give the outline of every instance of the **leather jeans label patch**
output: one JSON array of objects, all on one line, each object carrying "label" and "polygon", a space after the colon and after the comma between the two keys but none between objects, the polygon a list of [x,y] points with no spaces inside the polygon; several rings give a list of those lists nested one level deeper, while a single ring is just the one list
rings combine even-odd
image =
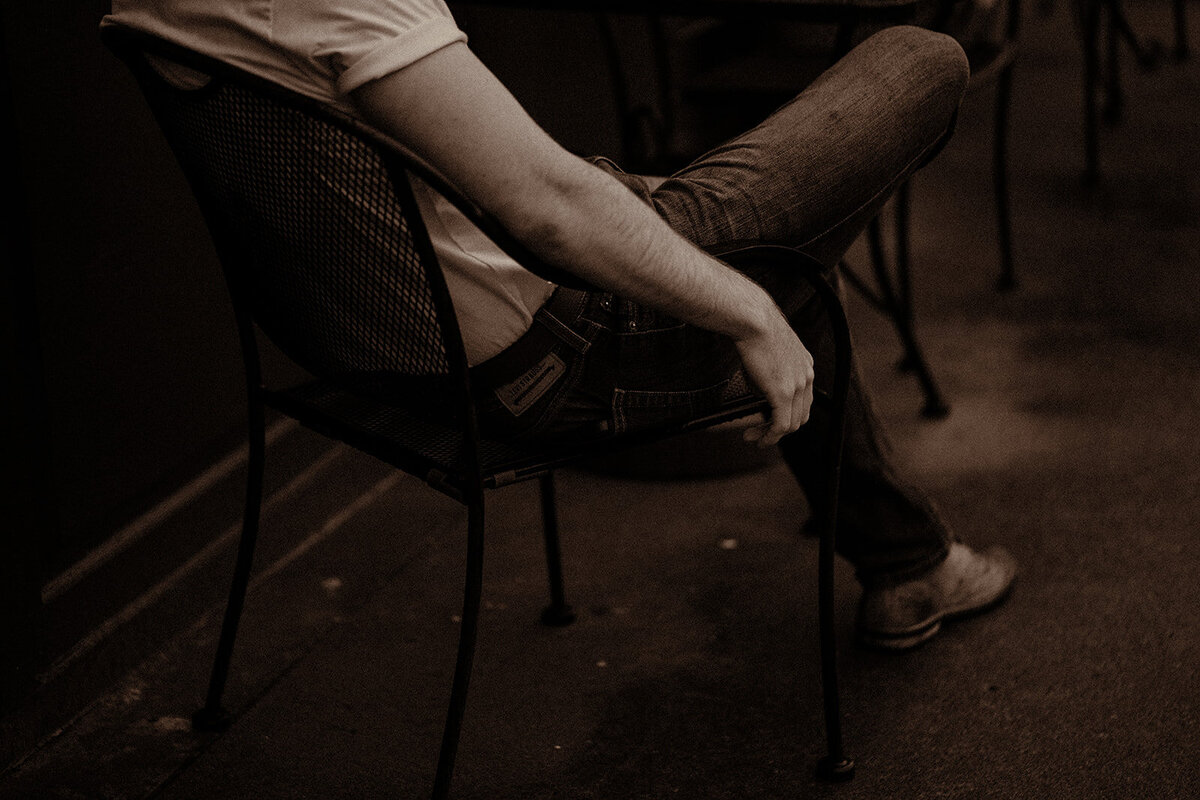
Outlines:
[{"label": "leather jeans label patch", "polygon": [[510,383],[494,389],[496,396],[508,411],[515,416],[520,416],[532,406],[566,374],[566,363],[556,354],[550,353],[515,380]]}]

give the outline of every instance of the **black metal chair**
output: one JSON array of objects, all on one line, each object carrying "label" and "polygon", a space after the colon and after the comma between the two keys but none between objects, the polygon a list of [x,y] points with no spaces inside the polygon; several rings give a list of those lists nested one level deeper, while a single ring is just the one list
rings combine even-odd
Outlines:
[{"label": "black metal chair", "polygon": [[[1076,0],[1071,6],[1079,32],[1084,64],[1084,185],[1093,187],[1100,179],[1099,131],[1101,122],[1111,125],[1120,123],[1124,114],[1125,96],[1122,78],[1121,48],[1123,44],[1129,51],[1140,69],[1147,71],[1156,70],[1167,57],[1167,46],[1156,38],[1139,36],[1127,16],[1122,0]],[[1184,62],[1190,56],[1184,0],[1172,0],[1172,17],[1175,41],[1171,54],[1175,61]],[[1104,37],[1104,57],[1100,53],[1102,33]],[[1102,106],[1100,102],[1101,93],[1105,99]]]},{"label": "black metal chair", "polygon": [[[448,796],[471,671],[481,601],[485,490],[532,478],[540,481],[551,602],[541,619],[560,626],[574,619],[562,585],[552,470],[593,454],[715,424],[765,410],[761,398],[747,396],[696,419],[584,446],[525,449],[481,437],[461,337],[444,279],[413,198],[409,175],[416,175],[441,192],[523,264],[554,281],[569,277],[536,261],[489,218],[452,190],[433,170],[392,141],[351,118],[280,87],[157,38],[119,26],[104,27],[103,41],[130,66],[194,192],[216,245],[235,311],[247,379],[250,454],[244,523],[231,590],[205,704],[193,717],[196,729],[222,730],[232,722],[221,703],[251,570],[259,518],[265,450],[264,413],[268,406],[419,478],[468,507],[466,576],[458,653],[432,796]],[[832,391],[819,397],[832,421],[822,457],[829,470],[828,514],[820,521],[819,578],[820,639],[828,753],[817,767],[828,779],[849,779],[854,769],[842,748],[833,627],[834,524],[849,357],[848,333],[839,300],[811,260],[790,249],[775,247],[729,253],[730,264],[768,261],[804,271],[823,300],[838,344]],[[259,362],[258,329],[316,379],[288,388],[266,389]],[[208,78],[202,88],[182,89],[162,79],[156,58],[197,70]],[[454,414],[458,424],[437,423],[408,402],[415,394],[434,392]]]}]

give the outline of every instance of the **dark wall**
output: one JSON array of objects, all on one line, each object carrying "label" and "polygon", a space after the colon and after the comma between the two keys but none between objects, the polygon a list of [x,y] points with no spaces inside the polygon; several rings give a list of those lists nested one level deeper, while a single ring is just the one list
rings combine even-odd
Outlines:
[{"label": "dark wall", "polygon": [[[468,35],[470,47],[517,98],[536,121],[569,150],[584,155],[602,154],[615,158],[620,156],[621,136],[610,71],[599,26],[602,20],[590,13],[490,9],[451,0],[450,5],[458,23]],[[644,66],[648,63],[645,19],[611,15],[605,19],[615,33],[627,70],[626,81],[634,98],[654,91],[654,78]]]},{"label": "dark wall", "polygon": [[[0,382],[0,414],[3,420],[3,466],[6,479],[0,482],[0,512],[4,533],[0,541],[0,630],[5,630],[5,644],[0,649],[0,713],[33,684],[33,661],[41,619],[40,583],[41,539],[56,528],[48,492],[48,471],[42,439],[46,430],[38,339],[34,332],[36,317],[27,299],[33,294],[33,276],[27,266],[30,262],[27,206],[23,189],[24,177],[18,160],[9,158],[0,166],[0,186],[6,187],[6,205],[0,219],[0,257],[7,266],[0,271],[0,361],[4,368]],[[0,153],[15,152],[13,106],[6,72],[0,72]],[[0,37],[0,57],[5,42]]]},{"label": "dark wall", "polygon": [[5,224],[2,231],[6,268],[3,280],[6,444],[0,451],[6,477],[0,551],[0,628],[6,632],[0,667],[0,715],[19,703],[36,683],[33,676],[62,654],[58,633],[89,617],[88,602],[71,598],[43,606],[41,587],[151,504],[239,442],[244,424],[242,378],[230,311],[207,234],[175,164],[124,67],[100,45],[96,31],[107,2],[50,0],[25,4],[5,3],[0,11],[3,80]]},{"label": "dark wall", "polygon": [[[32,273],[50,426],[48,443],[59,522],[55,540],[47,548],[48,570],[62,569],[157,493],[180,481],[195,464],[229,443],[241,420],[239,363],[227,304],[206,232],[181,176],[123,66],[100,46],[95,29],[108,4],[97,0],[52,0],[29,4],[5,4],[3,14],[17,135],[15,156],[25,171]],[[477,51],[549,130],[573,150],[613,154],[618,138],[608,78],[593,18],[588,14],[539,15],[466,8],[457,9]]]},{"label": "dark wall", "polygon": [[111,532],[112,528],[229,438],[240,419],[239,365],[229,312],[206,233],[180,175],[124,68],[101,47],[95,32],[106,3],[55,1],[4,5],[3,20],[17,137],[15,152],[5,154],[20,163],[28,212],[29,263],[13,265],[31,274],[37,334],[42,356],[48,427],[45,431],[58,525],[43,547],[47,572],[60,569]]}]

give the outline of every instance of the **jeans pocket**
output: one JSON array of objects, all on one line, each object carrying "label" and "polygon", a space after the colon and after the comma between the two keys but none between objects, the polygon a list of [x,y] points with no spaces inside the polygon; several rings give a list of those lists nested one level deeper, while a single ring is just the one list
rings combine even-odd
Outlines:
[{"label": "jeans pocket", "polygon": [[579,380],[583,355],[560,343],[514,380],[503,385],[484,390],[478,406],[481,430],[488,439],[511,440],[527,437],[545,424]]},{"label": "jeans pocket", "polygon": [[706,387],[681,391],[649,391],[613,389],[613,432],[620,434],[693,419],[716,410],[727,400],[737,375]]}]

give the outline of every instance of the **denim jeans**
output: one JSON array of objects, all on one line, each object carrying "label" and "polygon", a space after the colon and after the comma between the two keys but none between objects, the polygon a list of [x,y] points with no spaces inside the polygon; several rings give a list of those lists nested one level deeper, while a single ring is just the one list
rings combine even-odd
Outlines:
[{"label": "denim jeans", "polygon": [[[626,175],[605,159],[598,162],[647,202],[680,234],[713,253],[756,244],[778,244],[799,248],[833,272],[842,255],[895,189],[935,153],[950,133],[967,79],[967,63],[961,49],[951,38],[914,27],[894,27],[872,35],[756,128],[707,153],[657,186],[638,176]],[[617,434],[680,416],[691,416],[748,391],[735,349],[729,339],[680,322],[657,310],[600,292],[578,292],[561,288],[535,318],[533,333],[548,342],[502,386],[485,387],[480,396],[483,424],[491,433],[518,440]],[[897,477],[867,395],[856,375],[850,388],[838,521],[838,551],[853,564],[863,585],[884,585],[920,575],[944,559],[952,536],[924,495]],[[831,346],[821,313],[802,280],[775,270],[747,268],[745,272],[770,292],[816,360],[818,387],[827,376]],[[784,459],[812,502],[823,498],[821,469],[816,459],[824,418],[816,407],[808,424],[779,443]]]}]

